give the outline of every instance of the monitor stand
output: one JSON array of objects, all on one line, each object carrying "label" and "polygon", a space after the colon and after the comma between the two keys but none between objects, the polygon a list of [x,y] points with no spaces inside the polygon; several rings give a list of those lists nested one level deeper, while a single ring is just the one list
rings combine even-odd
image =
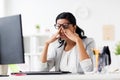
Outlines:
[{"label": "monitor stand", "polygon": [[8,71],[8,65],[0,65],[0,77],[5,77],[9,75],[7,75]]}]

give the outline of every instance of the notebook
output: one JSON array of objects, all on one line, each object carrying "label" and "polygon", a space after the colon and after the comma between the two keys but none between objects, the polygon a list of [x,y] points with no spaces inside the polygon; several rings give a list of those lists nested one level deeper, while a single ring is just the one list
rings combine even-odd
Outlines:
[{"label": "notebook", "polygon": [[65,74],[70,74],[72,72],[64,71],[59,71],[61,72],[53,71],[27,71],[25,72],[14,72],[10,74],[13,75],[24,75],[22,74],[27,75],[52,75]]}]

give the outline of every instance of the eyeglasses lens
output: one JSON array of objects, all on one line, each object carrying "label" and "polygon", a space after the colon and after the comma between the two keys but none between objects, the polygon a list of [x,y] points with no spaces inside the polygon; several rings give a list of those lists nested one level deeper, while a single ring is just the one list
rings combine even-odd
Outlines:
[{"label": "eyeglasses lens", "polygon": [[65,30],[66,29],[68,28],[70,24],[69,23],[67,24],[56,24],[54,25],[56,29],[58,29],[62,26]]}]

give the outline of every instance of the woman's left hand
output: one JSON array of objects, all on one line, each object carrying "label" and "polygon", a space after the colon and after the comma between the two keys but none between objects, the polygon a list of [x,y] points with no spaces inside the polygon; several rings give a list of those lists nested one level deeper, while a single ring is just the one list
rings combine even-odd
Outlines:
[{"label": "woman's left hand", "polygon": [[76,32],[72,32],[72,31],[68,29],[65,29],[63,30],[65,35],[71,40],[75,42],[76,42],[76,41],[79,37],[79,36]]}]

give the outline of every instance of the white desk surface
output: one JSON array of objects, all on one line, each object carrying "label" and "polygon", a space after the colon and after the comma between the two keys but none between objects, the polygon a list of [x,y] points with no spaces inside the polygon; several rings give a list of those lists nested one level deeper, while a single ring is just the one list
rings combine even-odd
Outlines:
[{"label": "white desk surface", "polygon": [[84,74],[86,75],[82,74],[84,75],[76,74],[70,74],[62,75],[64,74],[60,75],[31,75],[17,76],[2,77],[0,77],[0,80],[120,80],[120,73],[117,74],[117,73],[114,74],[112,73],[108,74]]}]

